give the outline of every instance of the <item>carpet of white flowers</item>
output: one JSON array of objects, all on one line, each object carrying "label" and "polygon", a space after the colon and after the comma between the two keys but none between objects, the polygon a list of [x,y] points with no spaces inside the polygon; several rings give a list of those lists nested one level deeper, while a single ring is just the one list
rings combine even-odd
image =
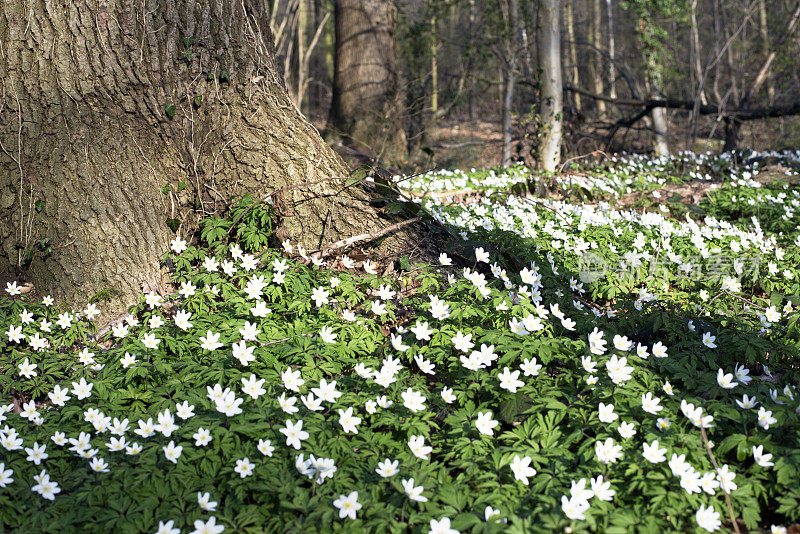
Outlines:
[{"label": "carpet of white flowers", "polygon": [[[578,185],[602,197],[590,203],[536,199],[496,193],[526,174],[522,169],[416,177],[407,189],[463,189],[490,176],[477,201],[448,205],[439,200],[415,200],[459,237],[434,265],[408,265],[382,276],[383,266],[362,257],[312,258],[296,245],[265,249],[266,236],[258,234],[268,209],[249,209],[235,233],[233,221],[211,220],[195,245],[177,236],[165,258],[173,271],[174,291],[148,294],[107,332],[97,332],[95,304],[80,311],[57,310],[49,296],[33,304],[19,299],[20,285],[8,283],[0,317],[0,530],[7,532],[128,532],[191,533],[305,531],[435,532],[702,532],[740,530],[783,532],[800,520],[800,335],[797,324],[800,307],[800,192],[789,185],[763,186],[753,180],[759,165],[685,153],[673,160],[621,159]],[[631,186],[653,192],[678,165],[685,179],[720,181],[696,214],[674,215],[667,203],[647,211],[616,210],[610,201]],[[770,154],[785,163],[798,162],[798,154]]]}]

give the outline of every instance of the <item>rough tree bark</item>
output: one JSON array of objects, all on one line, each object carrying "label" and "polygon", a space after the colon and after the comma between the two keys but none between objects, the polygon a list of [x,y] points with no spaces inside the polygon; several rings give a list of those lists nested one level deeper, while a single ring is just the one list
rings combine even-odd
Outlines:
[{"label": "rough tree bark", "polygon": [[[165,223],[168,218],[181,220],[181,233],[196,224],[199,214],[223,210],[227,200],[249,192],[260,198],[279,189],[276,203],[283,219],[277,237],[301,243],[310,251],[327,242],[383,228],[399,220],[384,217],[370,205],[370,193],[361,186],[345,188],[347,169],[290,101],[276,63],[264,4],[255,0],[144,0],[136,3],[119,0],[7,0],[0,7],[0,143],[0,273],[21,268],[27,251],[35,251],[24,273],[43,295],[49,293],[68,305],[83,302],[107,288],[121,292],[120,300],[106,306],[117,310],[137,292],[163,284],[159,262],[174,234]],[[416,241],[408,226],[382,243],[386,250],[396,250]]]},{"label": "rough tree bark", "polygon": [[560,0],[546,0],[541,3],[539,13],[539,56],[542,85],[541,96],[542,101],[541,106],[542,136],[540,136],[539,157],[539,164],[542,169],[549,171],[555,171],[560,159],[560,154],[562,135],[562,123],[563,91],[561,67],[560,40]]},{"label": "rough tree bark", "polygon": [[392,0],[336,0],[335,5],[335,29],[336,41],[333,98],[330,118],[328,124],[328,134],[332,137],[341,137],[345,144],[350,144],[360,149],[370,151],[390,161],[404,157],[406,150],[406,140],[401,120],[402,98],[399,90],[395,54],[395,40],[396,8]]}]

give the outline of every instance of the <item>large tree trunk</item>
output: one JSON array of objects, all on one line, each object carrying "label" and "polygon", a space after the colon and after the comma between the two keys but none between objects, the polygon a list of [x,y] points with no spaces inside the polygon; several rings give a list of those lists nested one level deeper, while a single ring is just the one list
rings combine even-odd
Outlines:
[{"label": "large tree trunk", "polygon": [[560,160],[560,151],[562,136],[562,125],[563,89],[561,67],[559,13],[560,15],[560,0],[544,0],[540,6],[539,19],[539,56],[541,77],[542,81],[541,106],[542,136],[540,136],[539,159],[539,164],[542,169],[554,172]]},{"label": "large tree trunk", "polygon": [[336,42],[333,98],[328,133],[333,137],[341,137],[345,143],[373,153],[391,161],[402,158],[406,152],[406,141],[401,120],[402,99],[399,90],[395,54],[395,38],[396,8],[392,0],[336,0],[335,5],[335,26]]},{"label": "large tree trunk", "polygon": [[[257,0],[195,0],[189,4],[175,0],[145,0],[133,3],[116,0],[7,0],[0,8],[0,73],[0,220],[0,271],[22,270],[42,294],[50,293],[68,305],[87,300],[107,288],[121,292],[121,299],[109,307],[118,309],[142,288],[157,288],[163,283],[159,262],[173,236],[166,219],[180,220],[182,234],[195,225],[199,215],[223,211],[227,200],[248,192],[261,199],[282,187],[276,203],[283,219],[277,236],[316,250],[324,238],[329,241],[378,229],[393,223],[370,206],[368,192],[359,186],[344,189],[347,169],[290,101],[275,61],[267,14]],[[384,247],[397,249],[412,241],[411,232],[391,235]],[[26,264],[26,250],[34,252]]]}]

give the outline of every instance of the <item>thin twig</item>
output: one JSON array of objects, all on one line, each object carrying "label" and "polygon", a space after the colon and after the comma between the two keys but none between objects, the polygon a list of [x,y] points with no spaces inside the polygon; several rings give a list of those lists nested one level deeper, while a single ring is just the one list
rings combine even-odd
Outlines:
[{"label": "thin twig", "polygon": [[334,208],[336,207],[334,203],[328,211],[325,223],[323,227],[322,232],[320,237],[319,246],[323,247],[326,241],[327,234],[330,229],[331,224],[333,215]]},{"label": "thin twig", "polygon": [[726,294],[730,296],[738,299],[750,305],[760,309],[766,309],[762,306],[760,306],[749,300],[724,290],[719,293],[712,298],[709,302],[701,311],[699,315],[702,316],[715,300],[721,296]]},{"label": "thin twig", "polygon": [[[740,532],[728,492],[723,489],[724,498],[728,509],[729,517],[731,521],[733,530],[734,530],[735,534],[740,534]],[[719,472],[720,468],[711,449],[707,435],[704,427],[701,426],[700,429],[705,448],[716,471]]]},{"label": "thin twig", "polygon": [[556,174],[561,174],[568,163],[569,163],[575,160],[583,159],[591,157],[599,154],[603,156],[607,159],[610,159],[608,155],[603,150],[599,150],[592,151],[594,152],[573,157],[568,159],[563,162]]},{"label": "thin twig", "polygon": [[297,337],[310,337],[317,334],[308,333],[300,334],[296,336],[287,337],[282,339],[272,341],[260,344],[261,347],[263,347],[280,343],[295,339]]},{"label": "thin twig", "polygon": [[320,257],[326,257],[330,252],[344,248],[359,242],[370,241],[381,237],[403,227],[413,224],[422,220],[421,215],[389,226],[375,232],[367,234],[363,234],[344,239],[336,242],[324,248],[320,251],[314,252],[321,252]]}]

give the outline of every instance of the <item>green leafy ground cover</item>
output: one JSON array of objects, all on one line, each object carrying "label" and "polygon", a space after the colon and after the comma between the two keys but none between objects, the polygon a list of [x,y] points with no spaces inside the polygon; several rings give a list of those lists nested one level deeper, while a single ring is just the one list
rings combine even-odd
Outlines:
[{"label": "green leafy ground cover", "polygon": [[[792,153],[750,157],[751,162],[684,154],[673,160],[624,159],[607,164],[595,174],[608,188],[583,184],[593,199],[541,200],[502,192],[531,176],[526,170],[465,172],[466,182],[436,183],[442,176],[416,177],[409,188],[481,190],[469,204],[420,199],[426,211],[464,239],[443,252],[438,265],[417,265],[383,278],[372,263],[343,257],[316,262],[291,244],[265,249],[272,226],[270,210],[245,199],[230,219],[210,219],[194,245],[176,237],[166,258],[173,267],[174,293],[148,295],[108,332],[97,332],[94,305],[76,313],[18,299],[16,283],[0,305],[0,387],[7,406],[0,409],[0,530],[15,532],[274,532],[278,531],[479,532],[681,532],[731,530],[733,515],[742,530],[775,531],[800,521],[800,428],[797,355],[800,266],[798,190],[782,183],[764,186],[755,181],[761,156],[794,162]],[[613,201],[628,190],[656,191],[662,183],[702,179],[719,182],[696,212],[678,212],[665,201],[643,212],[617,208]]]}]

